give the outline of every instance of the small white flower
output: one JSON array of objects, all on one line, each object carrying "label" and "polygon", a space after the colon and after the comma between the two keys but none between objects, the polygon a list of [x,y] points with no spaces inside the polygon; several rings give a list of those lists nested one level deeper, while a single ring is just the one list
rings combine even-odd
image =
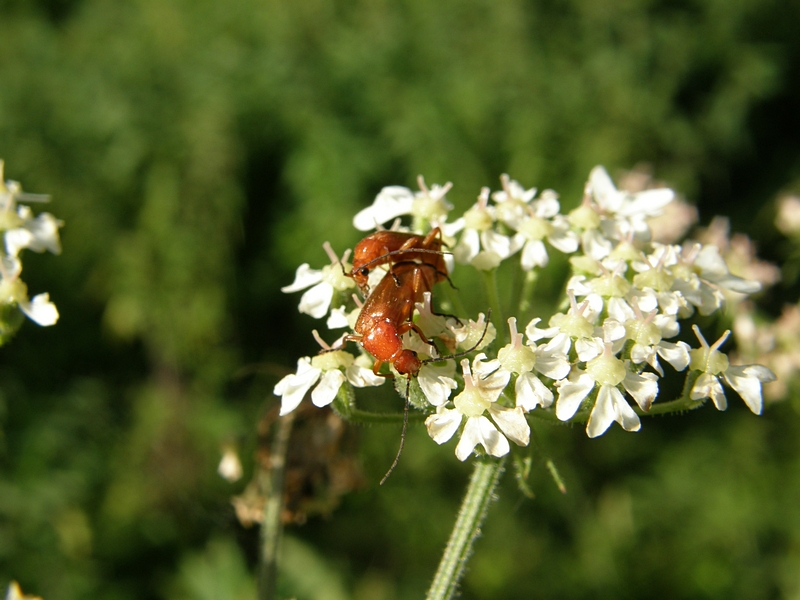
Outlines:
[{"label": "small white flower", "polygon": [[537,346],[529,341],[529,345],[522,344],[523,334],[517,332],[515,316],[508,319],[511,343],[498,350],[498,359],[502,369],[518,375],[515,383],[516,405],[528,412],[539,406],[546,408],[552,405],[554,397],[552,392],[533,371],[535,370],[549,378],[560,381],[570,373],[570,365],[565,354],[554,344]]},{"label": "small white flower", "polygon": [[483,187],[478,198],[478,202],[453,224],[453,230],[463,229],[458,243],[453,250],[455,260],[463,264],[470,264],[482,270],[488,270],[496,267],[503,260],[514,254],[522,247],[525,239],[520,236],[509,237],[501,234],[494,230],[496,220],[494,207],[488,204],[490,191],[488,187]]},{"label": "small white flower", "polygon": [[453,184],[449,182],[443,186],[435,184],[429,189],[420,174],[417,181],[421,192],[414,193],[408,188],[400,186],[394,186],[384,187],[376,197],[372,205],[359,212],[353,219],[354,226],[361,231],[366,231],[377,228],[382,224],[403,215],[410,214],[416,219],[423,220],[429,223],[441,224],[446,220],[447,214],[453,207],[447,201],[445,197]]},{"label": "small white flower", "polygon": [[547,331],[547,337],[551,337],[556,346],[562,349],[564,354],[568,354],[574,343],[580,360],[585,361],[595,357],[597,352],[593,350],[594,346],[595,328],[593,322],[585,315],[588,313],[589,301],[584,301],[579,307],[574,294],[570,290],[568,294],[570,302],[570,309],[565,313],[556,313],[550,318],[548,330],[540,330],[536,327],[537,319],[531,322],[526,328],[526,334],[530,340],[539,339],[543,331]]},{"label": "small white flower", "polygon": [[335,255],[329,243],[325,242],[323,247],[331,260],[331,264],[324,267],[320,270],[311,269],[307,263],[302,264],[296,271],[295,281],[291,285],[280,288],[283,293],[290,293],[309,288],[302,296],[299,306],[299,311],[315,318],[322,318],[327,314],[335,291],[343,291],[357,287],[354,280],[344,274],[352,268],[346,261],[349,254],[349,250],[345,252],[341,260]]},{"label": "small white flower", "polygon": [[447,402],[453,389],[457,389],[457,384],[454,378],[455,374],[455,363],[451,360],[442,362],[428,363],[423,364],[417,376],[418,382],[423,393],[430,404],[435,407],[441,407]]},{"label": "small white flower", "polygon": [[48,293],[39,294],[29,299],[26,285],[19,277],[21,270],[21,263],[15,256],[3,256],[0,260],[0,305],[16,305],[31,320],[42,326],[52,326],[59,320],[59,314],[55,305],[50,301]]},{"label": "small white flower", "polygon": [[503,190],[492,194],[492,199],[496,202],[495,212],[497,219],[518,232],[519,236],[512,239],[522,240],[524,244],[521,256],[522,269],[528,271],[537,266],[547,266],[549,258],[544,242],[545,238],[552,246],[565,253],[571,253],[577,250],[579,243],[578,235],[570,229],[570,225],[565,216],[559,214],[560,208],[557,194],[552,190],[545,190],[538,200],[533,200],[537,192],[536,188],[525,190],[517,181],[511,180],[504,174],[501,178]]},{"label": "small white flower", "polygon": [[222,457],[217,470],[219,475],[229,482],[232,483],[240,479],[243,473],[243,469],[237,452],[232,446],[226,445],[223,449]]},{"label": "small white flower", "polygon": [[515,180],[511,180],[507,174],[504,174],[500,177],[503,190],[492,193],[491,198],[495,201],[497,219],[516,230],[517,226],[527,213],[528,206],[535,197],[537,193],[537,188],[533,188],[526,190]]},{"label": "small white flower", "polygon": [[631,395],[642,410],[649,409],[658,392],[657,377],[651,373],[636,374],[629,370],[625,361],[619,359],[613,354],[611,343],[606,343],[604,353],[587,362],[585,371],[575,371],[570,378],[559,386],[559,396],[556,408],[556,417],[565,422],[573,417],[583,401],[593,389],[598,388],[597,397],[587,424],[587,435],[593,438],[603,434],[615,420],[627,431],[639,431],[641,424],[639,418],[618,388],[620,385]]},{"label": "small white flower", "polygon": [[340,387],[346,380],[356,387],[377,386],[383,384],[385,378],[376,375],[369,369],[358,363],[351,354],[339,349],[333,349],[323,342],[316,331],[313,331],[315,338],[327,351],[312,358],[303,357],[298,360],[296,373],[285,376],[274,387],[273,393],[277,396],[281,396],[281,417],[295,410],[309,390],[314,387],[311,395],[312,403],[320,408],[334,401]]},{"label": "small white flower", "polygon": [[692,400],[710,398],[718,410],[726,410],[727,402],[719,377],[739,394],[753,413],[760,415],[763,409],[762,384],[774,381],[775,376],[770,369],[761,365],[750,365],[734,366],[730,365],[727,356],[718,350],[730,334],[729,329],[710,347],[695,324],[693,329],[702,347],[690,351],[691,360],[690,369],[703,372],[695,382],[690,394]]},{"label": "small white flower", "polygon": [[634,342],[630,352],[631,361],[635,364],[648,363],[659,375],[663,376],[663,370],[658,361],[658,355],[668,362],[678,371],[684,370],[689,365],[689,346],[684,342],[673,343],[664,341],[661,337],[672,337],[678,334],[678,325],[673,315],[657,314],[655,310],[644,315],[635,300],[633,304],[634,315],[624,322],[626,338]]},{"label": "small white flower", "polygon": [[488,346],[496,338],[496,329],[493,323],[487,323],[485,313],[479,313],[479,317],[477,321],[470,319],[466,323],[451,329],[457,343],[457,346],[466,350],[480,350]]},{"label": "small white flower", "polygon": [[[521,407],[511,409],[497,404],[498,399],[508,382],[510,375],[506,370],[499,369],[500,363],[496,360],[485,362],[485,354],[479,354],[473,361],[474,376],[467,359],[461,361],[465,385],[464,390],[453,399],[454,409],[439,407],[436,414],[430,416],[425,420],[429,435],[439,444],[445,443],[454,435],[464,418],[467,420],[456,449],[456,455],[459,460],[466,460],[477,445],[481,445],[492,456],[504,456],[509,450],[508,439],[522,446],[529,444],[530,429]],[[492,420],[487,419],[486,412]]]},{"label": "small white flower", "polygon": [[38,194],[23,194],[20,184],[14,181],[3,181],[4,162],[0,159],[0,231],[4,231],[4,242],[8,255],[16,257],[22,249],[26,248],[39,252],[47,250],[58,255],[61,251],[58,229],[64,223],[49,213],[42,213],[35,217],[29,207],[17,204],[21,202],[49,202],[49,196]]}]

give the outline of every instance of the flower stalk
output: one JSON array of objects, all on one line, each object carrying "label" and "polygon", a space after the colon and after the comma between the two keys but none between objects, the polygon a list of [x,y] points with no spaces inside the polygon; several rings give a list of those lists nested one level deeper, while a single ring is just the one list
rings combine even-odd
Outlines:
[{"label": "flower stalk", "polygon": [[464,573],[467,562],[473,551],[474,544],[480,534],[481,527],[487,515],[489,505],[495,496],[495,491],[504,470],[505,458],[497,459],[477,459],[452,532],[433,580],[426,597],[427,600],[448,600],[454,597]]}]

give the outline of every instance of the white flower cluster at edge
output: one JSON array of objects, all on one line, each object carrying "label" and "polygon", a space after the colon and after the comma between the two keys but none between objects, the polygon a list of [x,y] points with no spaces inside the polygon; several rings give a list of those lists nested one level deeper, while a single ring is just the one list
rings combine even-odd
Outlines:
[{"label": "white flower cluster at edge", "polygon": [[2,232],[4,247],[0,254],[0,305],[15,305],[29,318],[41,326],[54,325],[60,317],[56,307],[50,300],[48,293],[39,294],[29,299],[27,287],[20,277],[22,270],[20,252],[25,249],[41,252],[47,251],[58,255],[61,251],[59,228],[64,224],[46,211],[35,216],[27,204],[47,202],[50,198],[44,195],[23,193],[20,184],[15,181],[4,181],[3,172],[4,161],[0,160],[0,232]]}]

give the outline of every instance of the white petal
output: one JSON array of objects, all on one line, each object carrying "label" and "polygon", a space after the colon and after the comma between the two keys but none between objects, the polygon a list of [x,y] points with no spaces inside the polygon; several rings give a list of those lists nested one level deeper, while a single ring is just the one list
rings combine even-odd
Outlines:
[{"label": "white petal", "polygon": [[381,386],[388,378],[375,375],[372,369],[366,368],[354,363],[347,367],[345,373],[347,379],[353,386],[361,388],[372,386]]},{"label": "white petal", "polygon": [[600,206],[612,212],[616,212],[621,203],[623,196],[615,187],[608,173],[603,166],[597,166],[592,169],[589,178],[589,185],[595,200]]},{"label": "white petal", "polygon": [[321,282],[323,278],[323,274],[322,270],[311,269],[309,264],[305,263],[300,265],[296,271],[295,280],[291,285],[282,287],[281,291],[285,293],[292,293],[304,289]]},{"label": "white petal", "polygon": [[661,214],[663,208],[674,199],[674,194],[673,190],[666,188],[647,190],[635,194],[631,201],[622,206],[619,212],[620,216],[633,216],[637,215],[650,216],[655,216]]},{"label": "white petal", "polygon": [[515,236],[512,238],[498,233],[493,230],[486,230],[480,234],[480,240],[484,249],[488,251],[496,254],[503,259],[507,258],[521,248],[524,243],[524,238]]},{"label": "white petal", "polygon": [[305,292],[301,298],[299,306],[299,312],[310,315],[315,318],[321,318],[326,315],[332,299],[334,290],[330,284],[326,283],[319,283]]},{"label": "white petal", "polygon": [[723,375],[727,382],[742,398],[753,413],[758,414],[762,412],[763,404],[761,384],[770,382],[776,379],[774,373],[766,367],[759,365],[752,365],[736,366],[730,365]]},{"label": "white petal", "polygon": [[382,189],[376,197],[372,205],[358,212],[352,221],[355,228],[361,231],[366,231],[377,228],[377,226],[399,216],[410,213],[413,204],[414,196],[410,189],[400,186],[387,186]]},{"label": "white petal", "polygon": [[623,386],[626,390],[634,399],[642,410],[648,411],[658,393],[658,379],[656,375],[652,373],[645,373],[639,374],[628,372],[623,381]]},{"label": "white petal", "polygon": [[439,407],[436,414],[432,414],[426,418],[425,424],[428,431],[429,435],[436,443],[441,445],[451,439],[461,424],[463,416],[459,411],[442,407]]},{"label": "white petal", "polygon": [[537,406],[548,407],[552,405],[554,398],[553,392],[546,386],[531,372],[520,374],[515,385],[516,401],[516,405],[526,411],[534,410]]},{"label": "white petal", "polygon": [[632,307],[625,299],[617,297],[608,298],[607,308],[609,318],[621,323],[636,319],[636,315]]},{"label": "white petal", "polygon": [[605,347],[603,341],[598,337],[588,339],[582,339],[576,340],[575,347],[578,358],[582,362],[587,362],[603,353]]},{"label": "white petal", "polygon": [[472,375],[480,379],[487,377],[496,371],[501,365],[499,359],[486,360],[487,358],[485,353],[481,352],[473,358],[472,371]]},{"label": "white petal", "polygon": [[[545,337],[552,337],[552,340],[539,349],[540,355],[563,356],[567,356],[571,348],[571,340],[569,336],[562,333],[558,333],[558,328],[554,327],[545,330],[533,328],[535,334],[546,333]],[[536,339],[530,336],[526,328],[526,333],[530,340]]]},{"label": "white petal", "polygon": [[477,231],[473,229],[465,229],[462,234],[457,245],[453,250],[453,255],[456,261],[467,265],[480,251],[480,237]]},{"label": "white petal", "polygon": [[493,420],[508,439],[521,446],[528,446],[530,439],[530,427],[523,413],[523,409],[519,407],[513,409],[493,404],[489,409],[489,413]]},{"label": "white petal", "polygon": [[49,213],[42,213],[34,219],[26,221],[25,226],[33,235],[34,239],[29,248],[37,252],[42,252],[47,250],[54,254],[60,254],[61,250],[59,235],[59,227],[64,224]]},{"label": "white petal", "polygon": [[610,254],[613,247],[612,242],[602,235],[601,231],[595,230],[586,230],[583,234],[581,239],[585,254],[596,260],[601,260]]},{"label": "white petal", "polygon": [[575,232],[565,228],[558,228],[547,238],[548,242],[556,249],[563,253],[569,254],[575,252],[579,246],[579,238]]},{"label": "white petal", "polygon": [[632,347],[630,353],[630,358],[633,363],[638,365],[646,361],[652,365],[654,357],[656,356],[656,351],[654,347],[635,343]]},{"label": "white petal", "polygon": [[545,219],[549,219],[556,216],[560,210],[560,205],[556,194],[547,194],[547,196],[545,191],[540,198],[532,203],[531,206],[536,216]]},{"label": "white petal", "polygon": [[568,281],[566,287],[567,291],[571,291],[578,297],[582,297],[591,293],[592,289],[585,275],[573,275]]},{"label": "white petal", "polygon": [[727,406],[727,401],[722,386],[717,377],[708,373],[703,373],[697,379],[690,393],[690,399],[695,400],[706,398],[710,398],[718,410],[726,410]]},{"label": "white petal", "polygon": [[571,367],[566,355],[560,352],[546,353],[547,345],[538,350],[534,367],[537,371],[550,378],[556,380],[564,379],[569,373]]},{"label": "white petal", "polygon": [[462,461],[467,459],[477,444],[481,444],[489,454],[497,457],[503,456],[509,452],[510,448],[508,441],[486,417],[480,417],[468,419],[456,450],[456,457]]},{"label": "white petal", "polygon": [[558,399],[556,407],[556,415],[559,420],[566,421],[572,418],[575,414],[583,401],[594,388],[595,382],[589,374],[583,374],[573,381],[568,381],[560,385]]},{"label": "white petal", "polygon": [[278,396],[281,396],[281,404],[280,415],[282,416],[291,412],[298,406],[308,391],[317,381],[321,373],[321,370],[311,366],[310,358],[304,357],[298,360],[296,373],[288,375],[281,379],[274,387],[273,393]]},{"label": "white petal", "polygon": [[348,315],[344,306],[344,304],[338,308],[332,309],[330,314],[326,322],[327,327],[330,329],[337,329],[349,326]]},{"label": "white petal", "polygon": [[59,314],[57,308],[49,299],[49,293],[43,293],[34,297],[30,302],[19,302],[19,307],[26,316],[41,326],[50,326],[55,324],[59,318]]},{"label": "white petal", "polygon": [[21,262],[17,257],[13,256],[0,256],[0,262],[2,262],[2,269],[3,279],[8,279],[12,280],[18,277],[22,270]]},{"label": "white petal", "polygon": [[5,232],[4,239],[7,253],[12,256],[17,256],[22,249],[31,247],[34,241],[34,235],[28,230],[24,228],[15,228]]},{"label": "white petal", "polygon": [[346,379],[344,373],[337,369],[324,372],[319,383],[314,389],[311,394],[311,399],[313,404],[318,407],[323,407],[329,405],[335,398],[339,389]]},{"label": "white petal", "polygon": [[418,382],[423,393],[431,405],[438,407],[444,404],[448,399],[452,390],[457,387],[456,381],[447,375],[447,372],[442,372],[442,368],[429,364],[423,366],[418,375]]},{"label": "white petal", "polygon": [[621,392],[615,386],[605,385],[599,389],[597,400],[587,424],[587,435],[591,438],[597,437],[605,432],[613,421],[617,421],[626,431],[638,431],[641,426],[639,418],[624,398]]},{"label": "white petal", "polygon": [[[608,317],[603,323],[602,330],[603,328],[603,338],[604,342],[613,342],[625,338],[626,334],[625,326],[620,322],[614,318]],[[618,314],[622,312],[617,310]],[[614,301],[614,298],[609,299]]]},{"label": "white petal", "polygon": [[530,341],[537,341],[544,338],[552,338],[557,335],[559,335],[559,331],[558,327],[552,327],[544,329],[536,327],[540,321],[541,323],[541,318],[533,318],[526,327],[525,333],[529,340]]},{"label": "white petal", "polygon": [[543,242],[539,240],[531,240],[526,243],[523,249],[521,260],[521,265],[524,270],[529,271],[534,267],[538,266],[543,267],[547,265],[549,261],[549,257],[545,246]]},{"label": "white petal", "polygon": [[695,265],[700,268],[702,277],[727,289],[738,292],[748,294],[753,294],[761,290],[761,284],[756,281],[752,281],[746,280],[731,274],[726,263],[719,253],[719,249],[715,246],[711,245],[707,245],[702,248],[695,261]]},{"label": "white petal", "polygon": [[661,341],[656,347],[658,354],[665,360],[672,365],[675,370],[680,371],[684,370],[688,365],[690,361],[689,351],[690,347],[684,342],[673,343],[665,341]]}]

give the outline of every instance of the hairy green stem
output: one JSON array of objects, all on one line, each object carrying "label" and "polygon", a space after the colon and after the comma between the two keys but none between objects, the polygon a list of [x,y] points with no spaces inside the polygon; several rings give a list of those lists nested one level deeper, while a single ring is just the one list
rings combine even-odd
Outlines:
[{"label": "hairy green stem", "polygon": [[494,459],[476,460],[474,469],[453,530],[441,560],[433,582],[426,596],[427,600],[448,600],[454,597],[464,573],[466,564],[472,552],[474,543],[480,533],[487,511],[504,468],[505,457],[499,460]]},{"label": "hairy green stem", "polygon": [[260,487],[265,498],[263,521],[261,525],[260,535],[261,539],[260,562],[258,573],[258,600],[272,600],[275,594],[279,548],[283,530],[281,515],[283,508],[283,485],[286,462],[286,456],[295,413],[293,412],[280,418],[277,423],[275,436],[271,445],[268,470],[262,467],[260,475]]},{"label": "hairy green stem", "polygon": [[[403,412],[396,413],[384,412],[372,412],[356,408],[355,403],[355,395],[352,385],[348,383],[344,383],[340,388],[334,401],[331,406],[335,413],[347,421],[366,424],[387,424],[402,423],[405,417]],[[408,421],[420,421],[426,418],[427,414],[417,411],[408,413]]]},{"label": "hairy green stem", "polygon": [[538,275],[535,270],[525,271],[518,306],[519,319],[522,324],[529,320],[529,312],[532,306],[531,298],[537,282],[538,280]]},{"label": "hairy green stem", "polygon": [[496,269],[489,269],[491,270],[481,271],[484,286],[490,305],[492,311],[491,320],[495,325],[496,329],[495,347],[500,348],[505,344],[504,340],[506,329],[506,323],[504,314],[501,303],[497,285]]}]

